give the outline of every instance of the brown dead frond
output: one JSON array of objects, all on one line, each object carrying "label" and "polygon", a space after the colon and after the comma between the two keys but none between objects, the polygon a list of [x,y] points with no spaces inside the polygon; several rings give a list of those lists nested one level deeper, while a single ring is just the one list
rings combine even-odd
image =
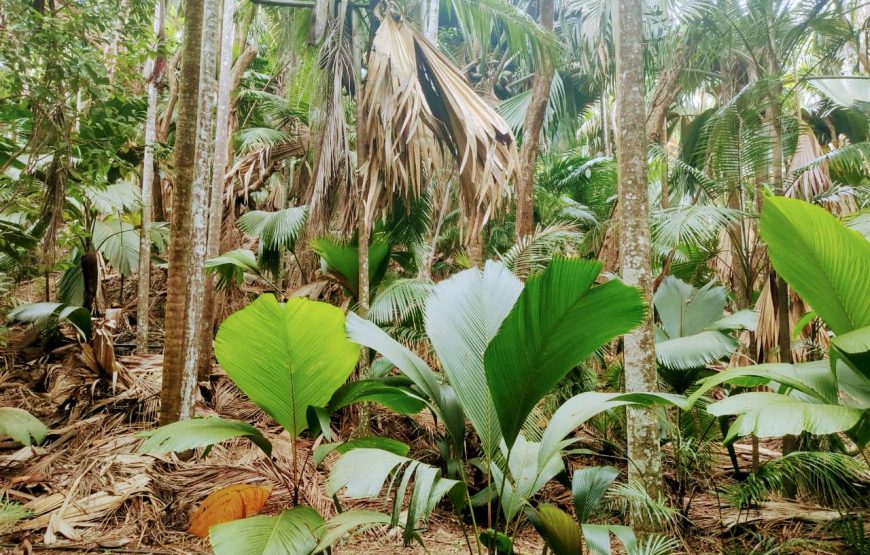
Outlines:
[{"label": "brown dead frond", "polygon": [[225,202],[229,204],[238,198],[246,201],[250,193],[261,188],[266,181],[274,172],[278,170],[283,162],[292,157],[301,157],[306,155],[310,148],[310,131],[308,127],[301,123],[296,122],[290,132],[292,140],[272,146],[267,146],[251,152],[239,158],[226,175]]},{"label": "brown dead frond", "polygon": [[377,211],[389,206],[396,196],[406,200],[419,195],[443,153],[454,159],[460,178],[459,203],[473,235],[505,204],[510,192],[508,182],[517,175],[518,155],[512,131],[502,117],[470,88],[462,75],[443,54],[411,25],[392,13],[386,13],[374,38],[368,65],[369,71],[360,111],[365,118],[358,122],[360,136],[365,137],[360,153],[361,159],[359,170],[363,178],[366,215],[370,222]]}]

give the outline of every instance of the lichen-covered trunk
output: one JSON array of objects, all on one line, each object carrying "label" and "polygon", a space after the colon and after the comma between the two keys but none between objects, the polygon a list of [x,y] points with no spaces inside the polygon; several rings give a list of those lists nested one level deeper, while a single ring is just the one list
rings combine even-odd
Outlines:
[{"label": "lichen-covered trunk", "polygon": [[[616,93],[617,97],[616,132],[621,233],[620,238],[620,253],[623,280],[628,284],[640,287],[647,306],[651,307],[652,286],[650,262],[651,247],[647,182],[647,137],[645,131],[645,96],[643,70],[643,4],[635,0],[618,0],[615,4],[613,20],[616,51]],[[661,462],[659,426],[653,414],[646,409],[627,409],[627,446],[629,460],[629,480],[640,482],[653,498],[657,498],[662,488]],[[627,392],[655,391],[657,382],[654,338],[651,308],[649,308],[647,318],[637,329],[624,337],[624,354],[625,388]],[[635,525],[643,528],[651,526],[641,515],[631,515]]]},{"label": "lichen-covered trunk", "polygon": [[[534,231],[534,182],[536,162],[538,154],[541,130],[544,124],[554,72],[554,68],[548,59],[544,58],[534,76],[530,103],[524,119],[523,130],[523,141],[520,152],[520,171],[516,186],[517,200],[515,231],[517,240],[529,235]],[[554,24],[554,0],[539,0],[539,18],[541,26],[551,31]]]},{"label": "lichen-covered trunk", "polygon": [[204,263],[206,250],[208,193],[213,131],[213,111],[216,93],[213,86],[216,54],[217,20],[217,0],[188,0],[185,6],[185,33],[179,89],[179,111],[176,124],[176,181],[173,193],[172,236],[169,251],[169,274],[167,288],[166,323],[163,378],[161,396],[161,424],[191,417],[194,412],[199,350],[198,332],[202,315],[204,284]]},{"label": "lichen-covered trunk", "polygon": [[[139,253],[136,351],[141,354],[146,353],[148,349],[150,298],[150,271],[151,251],[150,230],[152,219],[152,208],[154,177],[154,144],[156,136],[158,87],[159,71],[155,70],[161,65],[159,60],[149,59],[145,66],[145,75],[148,80],[147,87],[148,100],[144,134],[144,149],[141,200],[141,219]],[[163,0],[158,0],[155,5],[155,19],[154,23],[155,45],[159,46],[163,36],[165,4]]]},{"label": "lichen-covered trunk", "polygon": [[[224,181],[228,159],[230,96],[233,78],[232,61],[233,57],[235,0],[223,0],[223,12],[221,34],[220,56],[213,156],[214,157],[209,206],[206,258],[216,258],[220,253]],[[206,276],[200,350],[202,354],[198,371],[200,379],[207,379],[210,369],[211,352],[218,293],[215,289],[213,277]]]}]

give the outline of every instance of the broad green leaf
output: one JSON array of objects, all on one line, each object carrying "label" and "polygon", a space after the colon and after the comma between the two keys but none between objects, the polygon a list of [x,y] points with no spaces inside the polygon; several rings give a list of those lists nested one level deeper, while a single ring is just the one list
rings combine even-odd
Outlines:
[{"label": "broad green leaf", "polygon": [[585,358],[614,338],[629,331],[642,321],[645,311],[639,291],[616,280],[594,287],[594,282],[601,270],[601,263],[578,259],[556,258],[543,273],[530,278],[499,332],[486,349],[485,360],[486,378],[504,438],[509,447],[513,444],[528,415],[541,398],[554,388],[569,371]]},{"label": "broad green leaf", "polygon": [[564,439],[572,432],[592,417],[610,409],[631,404],[638,404],[646,406],[657,404],[673,405],[685,410],[688,406],[684,396],[664,393],[619,393],[585,392],[569,399],[561,405],[553,415],[542,436],[539,460],[542,463],[554,456],[562,449],[576,441],[576,439]]},{"label": "broad green leaf", "polygon": [[526,515],[552,551],[554,555],[577,555],[582,553],[582,539],[579,526],[571,516],[552,504],[544,503],[536,509],[527,509]]},{"label": "broad green leaf", "polygon": [[775,269],[803,299],[807,301],[832,331],[839,335],[870,325],[870,262],[870,242],[857,232],[846,227],[824,209],[798,200],[781,197],[766,197],[761,215],[760,232],[768,247],[769,256]]},{"label": "broad green leaf", "polygon": [[501,440],[501,431],[484,367],[484,354],[522,291],[522,283],[501,263],[488,260],[483,271],[474,268],[458,273],[436,285],[427,303],[425,311],[425,325],[427,333],[463,409],[480,437],[483,449],[490,457],[495,454]]},{"label": "broad green leaf", "polygon": [[267,454],[271,455],[272,445],[256,428],[245,422],[234,420],[228,420],[218,417],[208,417],[204,418],[196,418],[175,422],[150,431],[142,432],[140,436],[146,438],[138,450],[143,453],[153,453],[158,454],[172,452],[181,452],[202,447],[208,447],[226,440],[238,437],[248,438]]},{"label": "broad green leaf", "polygon": [[227,252],[215,258],[207,260],[205,264],[206,271],[217,274],[218,276],[218,287],[225,288],[232,286],[241,286],[245,271],[259,276],[260,271],[254,253],[246,249],[239,249]]},{"label": "broad green leaf", "polygon": [[61,303],[41,302],[18,306],[7,314],[7,322],[35,323],[47,318],[56,318],[60,321],[67,321],[74,326],[79,333],[87,340],[91,339],[92,325],[90,312],[84,308]]},{"label": "broad green leaf", "polygon": [[99,220],[94,224],[93,241],[98,251],[102,253],[111,266],[124,276],[128,276],[138,271],[139,249],[139,232],[134,226],[124,221],[115,219]]},{"label": "broad green leaf", "polygon": [[327,405],[327,411],[331,414],[351,404],[364,401],[378,403],[400,414],[416,414],[426,407],[425,402],[407,387],[392,383],[398,380],[385,379],[374,379],[358,380],[344,385],[337,390]]},{"label": "broad green leaf", "polygon": [[[311,241],[311,247],[324,261],[329,272],[356,298],[358,294],[359,283],[358,247],[356,241],[344,242],[329,236],[324,236]],[[385,274],[389,261],[391,245],[383,235],[374,235],[369,248],[369,269],[370,291],[374,292]]]},{"label": "broad green leaf", "polygon": [[733,368],[718,373],[699,382],[700,386],[687,400],[688,404],[692,405],[708,391],[714,387],[725,383],[740,381],[747,377],[758,378],[767,382],[775,382],[795,389],[824,403],[836,404],[838,396],[837,383],[830,371],[828,361],[823,360],[791,365],[783,363],[776,363]]},{"label": "broad green leaf", "polygon": [[679,370],[686,370],[703,367],[710,363],[728,356],[732,354],[739,344],[735,338],[720,331],[708,330],[692,335],[659,341],[655,344],[656,358],[658,363],[668,368]]},{"label": "broad green leaf", "polygon": [[598,555],[611,555],[610,533],[614,534],[623,544],[627,553],[631,554],[635,550],[637,543],[635,535],[630,527],[619,525],[610,525],[582,524],[581,528],[589,550],[591,554]]},{"label": "broad green leaf", "polygon": [[453,480],[442,478],[440,469],[381,449],[359,448],[347,452],[334,465],[327,482],[327,491],[329,495],[334,495],[344,487],[346,496],[368,498],[379,496],[387,480],[392,476],[391,485],[401,476],[393,504],[392,526],[398,525],[401,512],[409,485],[413,479],[403,537],[407,546],[415,535],[416,526],[419,521],[428,517],[442,498],[455,489],[464,487],[463,483]]},{"label": "broad green leaf", "polygon": [[304,206],[288,208],[271,212],[255,210],[242,215],[237,222],[239,229],[248,234],[260,238],[258,267],[269,272],[277,278],[280,272],[281,248],[293,250],[296,242],[303,227],[307,216],[307,208]]},{"label": "broad green leaf", "polygon": [[752,435],[759,437],[779,437],[790,434],[797,435],[804,431],[818,435],[842,432],[852,429],[860,420],[865,411],[840,405],[811,403],[785,395],[769,392],[749,392],[731,396],[707,406],[708,412],[714,416],[733,415],[738,416],[730,428],[725,442],[737,437]]},{"label": "broad green leaf", "polygon": [[330,519],[325,523],[320,531],[321,539],[314,551],[318,553],[332,546],[346,535],[359,533],[377,526],[390,524],[391,520],[390,515],[371,510],[355,509],[341,513]]},{"label": "broad green leaf", "polygon": [[541,443],[527,441],[520,435],[508,454],[507,445],[503,443],[501,447],[502,453],[508,462],[509,476],[506,477],[499,465],[494,463],[490,464],[490,471],[492,475],[492,483],[496,485],[496,490],[501,499],[501,507],[508,522],[551,480],[564,471],[564,464],[560,456],[554,456],[544,461],[539,458]]},{"label": "broad green leaf", "polygon": [[870,382],[870,326],[866,326],[834,337],[831,341],[831,349],[830,353],[832,364],[835,365],[837,360],[842,360],[847,364],[856,372]]},{"label": "broad green leaf", "polygon": [[34,443],[38,444],[42,442],[47,435],[48,431],[46,427],[41,421],[25,410],[13,407],[0,407],[0,437],[5,436],[11,437],[15,441],[23,445],[28,446]]},{"label": "broad green leaf", "polygon": [[298,506],[274,516],[259,515],[214,526],[210,529],[209,540],[216,555],[312,555],[319,542],[318,535],[324,522],[321,516],[310,507]]},{"label": "broad green leaf", "polygon": [[361,318],[353,313],[347,313],[346,330],[349,339],[361,345],[375,350],[402,372],[406,376],[428,397],[432,399],[438,399],[438,382],[437,377],[430,367],[415,353],[391,337],[371,321]]},{"label": "broad green leaf", "polygon": [[619,469],[610,466],[592,467],[575,470],[572,480],[572,491],[578,522],[587,523],[594,513],[607,490],[613,483],[619,475]]},{"label": "broad green leaf", "polygon": [[669,339],[690,336],[705,331],[722,317],[727,297],[727,293],[723,287],[715,286],[711,283],[699,289],[673,276],[668,276],[661,283],[655,294],[653,302],[660,319],[660,325]]},{"label": "broad green leaf", "polygon": [[331,305],[302,298],[295,298],[281,304],[271,295],[263,295],[254,302],[227,318],[219,329],[215,342],[216,357],[224,370],[234,382],[252,401],[269,414],[294,437],[307,427],[306,413],[308,406],[324,406],[353,371],[359,356],[359,348],[345,337],[345,316],[341,310]]},{"label": "broad green leaf", "polygon": [[318,466],[331,452],[337,452],[341,454],[345,454],[354,449],[366,448],[373,449],[381,449],[400,456],[407,456],[410,450],[409,446],[403,442],[390,438],[373,436],[371,437],[364,437],[341,443],[332,443],[319,445],[314,450],[312,459],[315,466]]}]

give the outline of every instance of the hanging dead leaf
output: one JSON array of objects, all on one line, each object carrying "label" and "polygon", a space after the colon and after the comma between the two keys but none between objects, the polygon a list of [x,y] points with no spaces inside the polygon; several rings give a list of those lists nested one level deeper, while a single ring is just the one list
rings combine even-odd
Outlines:
[{"label": "hanging dead leaf", "polygon": [[188,532],[202,538],[207,538],[211,526],[255,515],[260,512],[271,494],[272,486],[261,486],[250,484],[234,484],[214,492],[207,497],[193,514],[189,525]]}]

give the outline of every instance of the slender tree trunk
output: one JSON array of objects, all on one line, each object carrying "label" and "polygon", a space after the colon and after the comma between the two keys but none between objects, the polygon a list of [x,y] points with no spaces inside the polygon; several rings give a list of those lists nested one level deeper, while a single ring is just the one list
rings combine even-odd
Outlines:
[{"label": "slender tree trunk", "polygon": [[[214,258],[220,254],[221,232],[223,205],[224,178],[228,159],[230,96],[233,77],[232,63],[233,59],[235,0],[223,0],[223,10],[217,103],[217,112],[215,125],[214,158],[210,197],[210,204],[208,220],[207,258]],[[201,331],[202,340],[199,373],[200,380],[207,379],[210,372],[211,352],[218,294],[215,290],[213,277],[207,275],[205,285],[203,329]]]},{"label": "slender tree trunk", "polygon": [[[542,59],[540,67],[533,78],[532,94],[523,125],[523,141],[520,152],[520,174],[516,184],[517,202],[515,229],[517,240],[531,234],[534,229],[534,181],[541,131],[545,119],[554,72],[553,64],[547,59]],[[539,0],[539,17],[541,26],[551,31],[554,24],[554,0]]]},{"label": "slender tree trunk", "polygon": [[176,139],[176,180],[173,193],[172,236],[169,251],[169,272],[166,311],[166,333],[161,401],[161,425],[190,417],[194,414],[199,346],[197,331],[202,317],[204,278],[203,266],[206,248],[207,196],[210,174],[206,172],[209,148],[213,134],[214,91],[207,81],[214,80],[216,31],[218,17],[216,0],[187,0],[185,7],[185,26]]},{"label": "slender tree trunk", "polygon": [[[148,80],[147,88],[148,102],[145,126],[142,183],[142,204],[139,253],[137,315],[137,328],[136,351],[142,355],[148,351],[149,317],[150,307],[150,270],[151,252],[150,229],[152,218],[152,203],[154,179],[154,146],[156,131],[158,86],[160,61],[151,59],[146,63],[145,74]],[[155,20],[154,24],[155,44],[158,48],[162,42],[165,17],[165,7],[164,0],[158,0],[155,5]]]},{"label": "slender tree trunk", "polygon": [[[647,146],[643,65],[643,4],[636,0],[616,0],[613,13],[617,77],[616,83],[617,101],[617,151],[620,213],[621,217],[620,250],[623,280],[628,284],[639,287],[649,308],[651,306],[652,286],[650,262],[651,249],[647,184]],[[640,481],[653,498],[657,498],[662,489],[661,460],[658,423],[649,410],[628,408],[627,413],[627,444],[629,463],[629,481]],[[639,328],[624,337],[625,390],[629,392],[655,391],[657,382],[654,335],[651,308],[646,318]],[[642,515],[632,515],[632,519],[642,528],[653,524],[644,521]]]},{"label": "slender tree trunk", "polygon": [[424,0],[420,2],[421,18],[421,27],[424,35],[432,44],[437,44],[439,23],[439,16],[440,0]]}]

